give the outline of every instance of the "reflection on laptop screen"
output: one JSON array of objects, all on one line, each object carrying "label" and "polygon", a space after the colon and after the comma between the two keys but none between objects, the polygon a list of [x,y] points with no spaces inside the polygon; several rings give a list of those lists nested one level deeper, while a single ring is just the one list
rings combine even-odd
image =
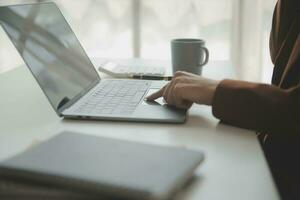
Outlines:
[{"label": "reflection on laptop screen", "polygon": [[79,42],[58,8],[54,3],[44,3],[40,4],[35,4],[0,7],[0,23],[25,61],[53,106],[56,110],[63,100],[69,100],[93,85],[100,79],[92,64],[82,48]]}]

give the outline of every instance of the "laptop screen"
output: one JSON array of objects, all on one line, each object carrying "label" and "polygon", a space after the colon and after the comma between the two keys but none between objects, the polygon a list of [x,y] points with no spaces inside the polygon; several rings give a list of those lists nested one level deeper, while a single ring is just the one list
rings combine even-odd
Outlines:
[{"label": "laptop screen", "polygon": [[58,8],[54,3],[43,3],[37,4],[20,5],[0,7],[0,23],[17,49],[49,100],[56,111],[65,103],[84,92],[86,90],[96,84],[100,79],[96,71],[75,35]]}]

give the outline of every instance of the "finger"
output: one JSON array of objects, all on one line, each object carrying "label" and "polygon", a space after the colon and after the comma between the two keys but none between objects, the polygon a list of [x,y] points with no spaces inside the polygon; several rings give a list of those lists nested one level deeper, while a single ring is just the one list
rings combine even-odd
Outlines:
[{"label": "finger", "polygon": [[184,84],[179,84],[181,83],[177,84],[174,88],[174,102],[176,107],[182,108],[183,106],[183,95],[181,94],[183,89],[182,89],[184,86]]},{"label": "finger", "polygon": [[180,83],[174,87],[174,105],[179,108],[189,109],[192,105],[194,103],[186,99],[186,94],[185,94],[187,90],[188,84]]},{"label": "finger", "polygon": [[153,101],[163,96],[164,92],[166,86],[163,87],[163,88],[158,91],[154,93],[149,96],[146,97],[146,100],[149,101]]},{"label": "finger", "polygon": [[167,103],[171,105],[174,105],[174,88],[177,83],[178,85],[178,81],[174,79],[170,84],[168,88],[169,89],[164,92],[166,93],[165,96],[166,94]]},{"label": "finger", "polygon": [[186,76],[191,77],[196,75],[185,71],[177,71],[174,76],[175,77],[179,77]]},{"label": "finger", "polygon": [[169,94],[170,87],[173,81],[171,81],[168,85],[167,84],[163,94],[163,97],[166,103],[170,103],[167,101],[169,101],[168,96],[168,92]]},{"label": "finger", "polygon": [[189,101],[184,100],[182,101],[174,106],[176,106],[176,107],[184,109],[189,109],[193,104],[193,102],[189,102]]}]

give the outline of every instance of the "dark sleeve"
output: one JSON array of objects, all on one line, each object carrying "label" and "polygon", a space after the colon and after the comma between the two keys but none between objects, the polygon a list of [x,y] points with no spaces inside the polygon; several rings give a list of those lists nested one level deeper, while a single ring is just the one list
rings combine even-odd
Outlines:
[{"label": "dark sleeve", "polygon": [[[300,12],[299,5],[300,0],[279,0],[274,11],[273,23],[270,41],[271,56],[275,66],[273,77],[273,85],[262,84],[230,80],[225,80],[221,82],[217,88],[214,98],[212,107],[214,116],[226,123],[244,128],[252,129],[261,132],[269,134],[300,134],[300,43],[299,31],[300,27]],[[283,83],[289,87],[274,86],[283,84]]]},{"label": "dark sleeve", "polygon": [[284,54],[288,54],[291,53],[287,51],[283,52],[282,53],[282,49],[286,49],[287,48],[282,48],[283,45],[293,45],[291,44],[283,44],[289,41],[285,41],[288,35],[293,33],[289,33],[290,28],[293,24],[294,23],[294,19],[299,17],[300,7],[300,1],[298,0],[278,0],[278,1],[275,8],[273,16],[272,29],[270,37],[270,51],[272,60],[275,65],[277,58],[280,62],[281,61],[280,57],[284,56]]},{"label": "dark sleeve", "polygon": [[271,134],[300,134],[300,87],[296,87],[288,90],[283,90],[275,86],[230,80],[224,80],[218,85],[213,102],[213,112],[214,116],[229,124],[244,128],[251,129],[261,132]]}]

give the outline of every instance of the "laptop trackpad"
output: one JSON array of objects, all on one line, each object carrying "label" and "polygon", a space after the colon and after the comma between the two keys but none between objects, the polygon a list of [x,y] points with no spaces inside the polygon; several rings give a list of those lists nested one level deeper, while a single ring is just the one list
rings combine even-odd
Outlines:
[{"label": "laptop trackpad", "polygon": [[[142,103],[142,105],[164,105],[166,104],[163,98],[164,97],[161,97],[159,98],[154,101],[148,101],[144,100]],[[149,89],[149,91],[147,93],[146,97],[149,96],[154,93],[158,91],[160,89]]]}]

